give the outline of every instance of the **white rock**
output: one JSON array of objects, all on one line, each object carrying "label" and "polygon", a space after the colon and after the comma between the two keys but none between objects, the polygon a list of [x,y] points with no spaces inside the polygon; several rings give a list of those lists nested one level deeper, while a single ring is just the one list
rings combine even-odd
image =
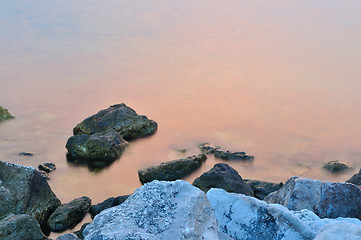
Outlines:
[{"label": "white rock", "polygon": [[300,210],[305,209],[310,210],[322,218],[335,218],[340,217],[361,218],[361,189],[354,185],[349,183],[327,182],[297,177],[291,177],[281,189],[268,195],[264,200],[269,203],[277,203],[282,205],[291,210]]},{"label": "white rock", "polygon": [[314,239],[315,235],[314,231],[306,224],[305,224],[291,211],[281,205],[273,204],[267,204],[266,202],[240,194],[228,193],[221,189],[212,189],[208,191],[207,196],[213,210],[216,216],[218,224],[218,231],[223,233],[234,239],[240,239],[245,240],[250,239],[297,240]]},{"label": "white rock", "polygon": [[200,190],[184,181],[179,180],[174,182],[168,182],[156,181],[146,184],[135,191],[123,204],[103,211],[95,217],[93,222],[86,227],[83,233],[85,240],[106,239],[155,239],[159,240],[180,239],[218,239],[216,220],[209,203],[204,193]]},{"label": "white rock", "polygon": [[349,240],[361,240],[361,226],[351,223],[335,223],[333,224],[328,224],[323,227],[317,235],[318,236],[314,239],[317,240],[338,240],[342,239]]}]

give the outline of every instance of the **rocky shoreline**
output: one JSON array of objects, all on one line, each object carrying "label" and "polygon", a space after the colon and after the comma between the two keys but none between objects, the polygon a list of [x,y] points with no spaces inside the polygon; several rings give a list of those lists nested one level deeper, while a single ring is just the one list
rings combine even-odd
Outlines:
[{"label": "rocky shoreline", "polygon": [[[231,151],[206,142],[198,145],[204,154],[171,161],[139,170],[139,178],[143,185],[132,194],[124,196],[112,197],[99,204],[91,205],[91,199],[84,196],[75,199],[68,203],[61,203],[51,189],[43,175],[34,168],[0,161],[0,239],[48,239],[49,232],[60,232],[75,227],[89,212],[93,221],[83,225],[80,231],[59,236],[57,240],[82,239],[90,240],[105,239],[206,239],[215,240],[242,239],[309,240],[342,239],[361,240],[361,171],[346,182],[328,182],[298,177],[292,177],[283,184],[241,178],[237,171],[225,163],[219,163],[190,183],[180,180],[199,167],[207,158],[206,154],[213,154],[218,158],[228,161],[253,161],[254,157],[240,151]],[[131,140],[154,134],[158,126],[156,122],[138,114],[124,104],[118,104],[101,111],[78,124],[73,130],[74,136],[70,137],[66,145],[70,161],[84,161],[90,166],[97,168],[108,166],[119,157]],[[333,172],[348,168],[347,164],[334,161],[327,165]],[[48,172],[55,169],[55,165],[47,163],[38,167],[40,170]]]}]

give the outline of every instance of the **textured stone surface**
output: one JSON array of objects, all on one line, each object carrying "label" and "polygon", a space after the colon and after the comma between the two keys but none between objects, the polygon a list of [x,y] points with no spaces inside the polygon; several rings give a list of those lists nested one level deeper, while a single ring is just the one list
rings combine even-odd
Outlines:
[{"label": "textured stone surface", "polygon": [[220,148],[215,150],[214,155],[216,158],[220,158],[226,160],[246,160],[250,161],[254,159],[254,157],[250,155],[248,155],[244,152],[236,152],[225,149]]},{"label": "textured stone surface", "polygon": [[190,239],[217,239],[216,222],[215,218],[208,201],[204,193],[190,184],[184,181],[179,180],[174,182],[168,182],[154,181],[143,186],[138,189],[121,205],[107,209],[103,211],[95,217],[93,222],[86,227],[83,233],[86,240],[107,239]]},{"label": "textured stone surface", "polygon": [[0,240],[15,240],[20,239],[39,240],[46,239],[46,237],[41,231],[39,223],[32,217],[28,215],[24,214],[16,215],[11,214],[0,221]]},{"label": "textured stone surface", "polygon": [[242,193],[246,195],[252,196],[254,195],[253,191],[247,183],[243,182],[242,178],[235,169],[231,168],[228,164],[219,163],[214,165],[214,167],[208,171],[204,173],[199,177],[194,180],[193,185],[199,188],[205,192],[212,188],[220,188],[225,190],[228,192]]},{"label": "textured stone surface", "polygon": [[332,173],[338,173],[343,171],[352,169],[353,168],[352,165],[346,162],[338,161],[331,161],[323,165],[323,169],[324,169]]},{"label": "textured stone surface", "polygon": [[137,115],[135,111],[123,103],[111,106],[107,109],[100,111],[96,114],[87,118],[77,125],[73,130],[74,135],[86,134],[91,135],[95,133],[99,133],[105,131],[115,131],[119,133],[124,139],[131,139],[135,138],[142,137],[153,134],[157,129],[157,124],[154,120],[150,120],[145,116],[141,115]]},{"label": "textured stone surface", "polygon": [[261,239],[284,240],[312,240],[316,235],[312,229],[304,223],[290,211],[284,207],[279,205],[270,205],[262,201],[252,197],[246,196],[242,194],[228,193],[221,189],[210,189],[207,194],[208,199],[216,216],[218,224],[218,231],[223,233],[234,239],[245,240]]},{"label": "textured stone surface", "polygon": [[46,163],[39,165],[38,168],[40,171],[44,171],[48,173],[55,170],[56,169],[56,165],[53,163]]},{"label": "textured stone surface", "polygon": [[348,180],[345,182],[349,182],[359,186],[361,185],[361,168],[360,171],[358,173],[354,175]]},{"label": "textured stone surface", "polygon": [[249,185],[253,191],[254,192],[254,196],[259,199],[262,200],[269,194],[272,192],[279,190],[283,185],[283,183],[277,183],[262,181],[257,180],[243,179],[243,181]]},{"label": "textured stone surface", "polygon": [[77,198],[68,203],[58,207],[50,217],[48,221],[48,225],[53,232],[60,232],[69,228],[73,227],[80,222],[81,222],[91,205],[91,200],[87,197],[80,197],[82,198]]},{"label": "textured stone surface", "polygon": [[0,121],[8,119],[14,118],[8,111],[8,110],[0,106]]},{"label": "textured stone surface", "polygon": [[114,197],[109,198],[102,202],[95,205],[92,205],[89,210],[89,212],[92,218],[93,218],[102,211],[111,207],[117,206],[123,203],[129,196],[130,195],[127,195],[123,196],[119,196],[114,198]]},{"label": "textured stone surface", "polygon": [[209,154],[214,153],[218,148],[219,150],[220,146],[216,146],[212,144],[205,142],[207,143],[202,143],[197,146],[201,149],[201,151],[207,154]]},{"label": "textured stone surface", "polygon": [[140,180],[143,184],[155,180],[167,181],[171,181],[179,179],[189,174],[200,167],[207,158],[205,154],[199,154],[198,156],[194,156],[183,159],[174,160],[169,162],[163,163],[159,165],[146,168],[138,171],[138,173]]},{"label": "textured stone surface", "polygon": [[0,218],[6,217],[9,213],[18,214],[27,214],[35,218],[39,222],[42,227],[46,227],[46,222],[52,212],[61,204],[59,199],[55,196],[47,182],[40,174],[37,170],[31,167],[26,167],[1,161],[0,162]]},{"label": "textured stone surface", "polygon": [[78,135],[70,137],[66,143],[66,147],[68,151],[70,157],[75,159],[80,158],[78,159],[95,160],[112,161],[120,157],[121,154],[125,148],[128,144],[118,133],[114,132],[104,132],[91,135]]},{"label": "textured stone surface", "polygon": [[58,240],[80,240],[80,238],[79,238],[75,235],[70,233],[66,233],[66,234],[60,236],[55,239]]},{"label": "textured stone surface", "polygon": [[268,203],[278,203],[292,210],[298,210],[307,209],[315,213],[322,218],[333,218],[342,217],[361,218],[361,189],[355,185],[348,183],[326,182],[304,178],[293,177],[287,181],[281,189],[268,195],[265,199]]}]

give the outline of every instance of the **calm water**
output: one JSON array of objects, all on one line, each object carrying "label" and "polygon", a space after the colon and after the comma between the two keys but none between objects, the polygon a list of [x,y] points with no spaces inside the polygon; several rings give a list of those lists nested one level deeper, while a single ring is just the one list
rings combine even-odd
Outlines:
[{"label": "calm water", "polygon": [[[58,166],[48,183],[63,203],[84,195],[91,197],[96,204],[106,198],[130,193],[140,186],[137,174],[139,168],[199,153],[196,144],[206,141],[256,156],[254,163],[230,162],[243,178],[277,181],[284,181],[295,175],[334,181],[346,180],[361,167],[361,112],[359,108],[361,101],[361,1],[129,1],[51,1],[1,0],[0,12],[0,104],[8,109],[17,119],[0,123],[0,159],[33,167],[44,162],[53,162]],[[74,126],[85,118],[113,104],[122,102],[159,123],[159,131],[151,137],[134,141],[119,160],[101,172],[93,173],[83,166],[75,166],[67,162],[65,144]],[[343,160],[355,165],[355,170],[341,175],[333,176],[321,171],[322,164],[332,160]],[[187,178],[190,182],[219,161],[210,156],[201,169]],[[36,153],[33,157],[18,156],[23,151]],[[187,148],[187,154],[176,153],[179,148]]]}]

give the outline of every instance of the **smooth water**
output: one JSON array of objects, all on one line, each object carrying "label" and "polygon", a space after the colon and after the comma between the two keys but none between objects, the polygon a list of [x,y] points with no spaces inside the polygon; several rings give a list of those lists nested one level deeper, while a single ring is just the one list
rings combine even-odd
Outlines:
[{"label": "smooth water", "polygon": [[[63,203],[86,194],[97,204],[107,198],[131,193],[141,185],[138,179],[137,170],[144,167],[199,153],[198,143],[207,141],[236,151],[243,151],[255,156],[254,163],[228,162],[242,177],[279,182],[297,175],[325,180],[340,181],[346,180],[361,168],[361,112],[359,108],[361,101],[361,5],[360,1],[165,1],[95,1],[52,1],[2,0],[0,7],[0,105],[9,109],[16,119],[0,123],[0,160],[37,167],[39,163],[52,162],[58,166],[48,183]],[[159,123],[158,132],[153,136],[133,141],[119,160],[100,172],[92,172],[85,166],[77,166],[67,162],[65,144],[74,126],[85,118],[111,105],[122,102]],[[340,175],[329,175],[321,169],[322,164],[332,160],[342,160],[355,165],[354,170]],[[190,182],[218,162],[223,162],[210,156],[201,169],[185,179]],[[36,153],[33,157],[18,156],[23,151]],[[180,154],[176,149],[186,148],[188,153]]]}]

